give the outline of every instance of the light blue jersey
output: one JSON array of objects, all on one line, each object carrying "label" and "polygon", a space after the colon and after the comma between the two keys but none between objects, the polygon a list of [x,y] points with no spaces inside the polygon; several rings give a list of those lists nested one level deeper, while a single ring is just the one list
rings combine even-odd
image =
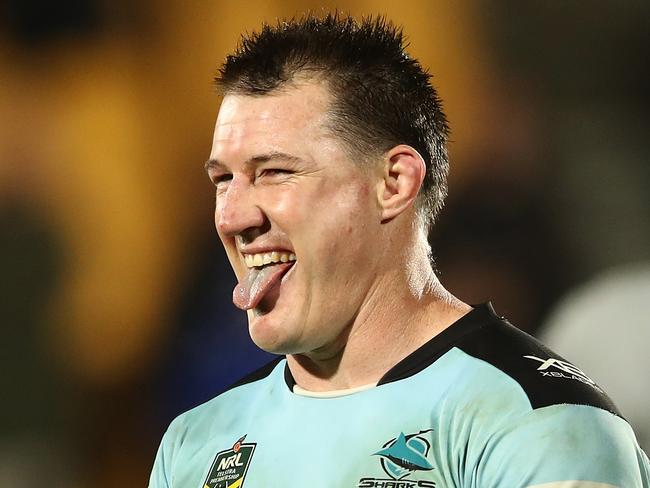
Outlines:
[{"label": "light blue jersey", "polygon": [[151,476],[149,488],[274,488],[278,487],[471,488],[634,488],[649,487],[650,466],[631,429],[611,402],[590,377],[496,315],[489,304],[476,308],[395,366],[371,389],[332,398],[314,398],[293,393],[295,385],[283,357],[212,400],[174,419],[161,443]]}]

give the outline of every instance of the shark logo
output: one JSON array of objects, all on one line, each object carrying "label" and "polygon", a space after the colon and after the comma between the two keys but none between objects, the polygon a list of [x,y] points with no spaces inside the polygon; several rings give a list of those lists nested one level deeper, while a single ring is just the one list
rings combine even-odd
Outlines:
[{"label": "shark logo", "polygon": [[400,480],[415,471],[426,471],[434,469],[430,462],[426,458],[430,449],[429,441],[422,434],[429,432],[431,429],[412,434],[406,435],[401,432],[398,437],[386,443],[383,448],[374,454],[382,457],[381,464],[385,472],[395,480]]},{"label": "shark logo", "polygon": [[420,435],[430,431],[430,430],[421,431],[416,434],[405,435],[404,433],[400,433],[398,437],[385,444],[384,448],[374,454],[382,457],[382,467],[386,473],[394,479],[398,480],[403,478],[415,471],[426,471],[434,469],[426,457],[430,448],[428,440]]},{"label": "shark logo", "polygon": [[424,434],[433,431],[429,429],[410,434],[401,433],[396,437],[385,443],[382,448],[372,455],[381,457],[381,467],[389,478],[361,478],[358,485],[359,488],[411,488],[415,487],[428,488],[433,488],[437,485],[434,481],[418,480],[407,478],[414,473],[430,471],[435,469],[427,457],[431,448],[431,444]]}]

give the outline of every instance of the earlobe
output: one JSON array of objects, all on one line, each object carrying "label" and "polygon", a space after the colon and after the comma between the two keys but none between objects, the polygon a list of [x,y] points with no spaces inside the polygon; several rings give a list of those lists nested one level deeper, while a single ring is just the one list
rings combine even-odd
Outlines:
[{"label": "earlobe", "polygon": [[409,208],[417,196],[423,181],[426,170],[424,161],[420,154],[413,147],[406,145],[398,145],[385,153],[384,158],[383,176],[379,190],[382,223],[391,220]]}]

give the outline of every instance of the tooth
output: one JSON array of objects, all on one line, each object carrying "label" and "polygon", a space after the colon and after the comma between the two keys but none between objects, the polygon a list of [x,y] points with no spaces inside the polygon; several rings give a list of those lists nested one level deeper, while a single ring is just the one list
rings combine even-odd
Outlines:
[{"label": "tooth", "polygon": [[263,259],[263,255],[261,254],[255,254],[253,257],[253,265],[256,266],[261,266],[264,264]]},{"label": "tooth", "polygon": [[289,255],[289,260],[295,261],[296,259],[296,255],[292,253],[290,254]]},{"label": "tooth", "polygon": [[289,258],[288,254],[284,253],[283,252],[280,256],[281,263],[282,262],[284,263],[288,262]]},{"label": "tooth", "polygon": [[263,263],[264,265],[269,264],[272,262],[271,255],[271,253],[265,253],[263,256]]},{"label": "tooth", "polygon": [[272,262],[279,262],[279,252],[272,252],[271,254],[271,258]]},{"label": "tooth", "polygon": [[251,255],[246,255],[244,257],[245,259],[245,263],[248,268],[253,267],[253,260]]}]

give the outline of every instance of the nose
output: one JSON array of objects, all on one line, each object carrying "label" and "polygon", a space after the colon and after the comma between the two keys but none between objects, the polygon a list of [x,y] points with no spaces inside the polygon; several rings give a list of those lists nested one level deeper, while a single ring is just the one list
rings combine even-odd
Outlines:
[{"label": "nose", "polygon": [[261,227],[265,221],[265,217],[262,211],[254,200],[253,191],[249,184],[243,180],[238,179],[236,175],[230,182],[226,190],[217,196],[215,221],[218,232],[222,235],[231,237],[242,234],[251,229]]}]

